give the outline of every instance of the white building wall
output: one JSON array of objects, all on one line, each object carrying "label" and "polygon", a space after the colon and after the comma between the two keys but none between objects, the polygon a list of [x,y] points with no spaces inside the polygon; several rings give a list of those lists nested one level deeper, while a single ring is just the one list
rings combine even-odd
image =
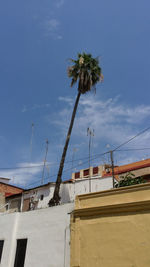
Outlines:
[{"label": "white building wall", "polygon": [[[106,190],[113,188],[113,182],[112,177],[107,177],[103,178],[99,177],[92,177],[91,179],[87,178],[77,179],[72,183],[62,183],[60,187],[60,192],[61,202],[62,204],[72,202],[75,200],[75,196],[77,195],[89,193],[89,184],[91,181],[91,192],[94,192]],[[54,184],[50,184],[40,188],[40,187],[33,190],[28,191],[24,193],[24,199],[31,198],[35,194],[38,200],[37,208],[39,209],[48,207],[48,203],[49,201],[53,196],[53,194],[55,186]],[[41,195],[45,196],[44,197],[43,200],[40,199]]]},{"label": "white building wall", "polygon": [[[39,188],[37,188],[33,190],[26,191],[23,195],[23,199],[27,199],[33,197],[31,196],[36,196],[38,200],[38,203],[37,208],[39,209],[48,207],[48,203],[50,199],[51,198],[52,198],[55,186],[53,185],[47,185],[47,186]],[[44,195],[43,200],[41,200],[41,195]]]},{"label": "white building wall", "polygon": [[22,213],[4,214],[0,214],[0,240],[4,240],[4,246],[2,256],[1,264],[0,266],[5,267],[14,267],[14,263],[16,250],[17,239],[28,238],[26,254],[25,263],[24,267],[70,267],[70,249],[69,245],[70,239],[70,213],[73,209],[75,205],[71,204],[67,204],[55,207],[27,212]]},{"label": "white building wall", "polygon": [[61,187],[60,194],[61,198],[61,202],[63,203],[70,202],[68,201],[72,202],[75,200],[75,196],[77,195],[89,193],[90,184],[91,182],[91,192],[96,192],[106,190],[113,188],[113,182],[112,177],[102,178],[97,177],[93,177],[90,179],[88,178],[78,179],[73,183],[68,184],[70,183],[62,184]]}]

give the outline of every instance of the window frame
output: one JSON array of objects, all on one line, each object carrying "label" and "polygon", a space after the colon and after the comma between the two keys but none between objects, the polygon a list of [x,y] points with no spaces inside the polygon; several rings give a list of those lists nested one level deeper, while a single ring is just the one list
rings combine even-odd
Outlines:
[{"label": "window frame", "polygon": [[[0,265],[1,263],[2,257],[4,245],[4,239],[1,239],[0,242]],[[2,244],[2,245],[1,246],[1,244]]]}]

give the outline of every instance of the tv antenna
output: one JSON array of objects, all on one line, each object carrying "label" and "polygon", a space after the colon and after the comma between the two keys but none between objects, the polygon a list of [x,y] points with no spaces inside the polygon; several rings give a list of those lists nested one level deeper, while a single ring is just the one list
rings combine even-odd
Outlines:
[{"label": "tv antenna", "polygon": [[91,159],[91,145],[92,137],[94,137],[94,128],[92,131],[88,126],[87,131],[87,136],[89,136],[89,167],[90,169],[91,161],[90,163]]},{"label": "tv antenna", "polygon": [[76,153],[78,149],[77,148],[73,148],[72,157],[72,172],[73,174],[73,169],[74,163],[75,153]]},{"label": "tv antenna", "polygon": [[30,147],[30,162],[32,162],[32,150],[33,142],[34,128],[34,124],[32,121],[31,130],[31,134]]},{"label": "tv antenna", "polygon": [[[92,137],[94,137],[94,128],[92,131],[88,126],[87,131],[87,136],[89,136],[89,177],[90,175],[90,171],[91,159],[91,145]],[[89,192],[91,192],[91,178],[90,176],[89,178]]]},{"label": "tv antenna", "polygon": [[47,138],[46,140],[46,149],[44,161],[43,169],[41,182],[42,186],[44,183],[44,179],[45,167],[47,159],[48,149],[48,145],[49,143]]}]

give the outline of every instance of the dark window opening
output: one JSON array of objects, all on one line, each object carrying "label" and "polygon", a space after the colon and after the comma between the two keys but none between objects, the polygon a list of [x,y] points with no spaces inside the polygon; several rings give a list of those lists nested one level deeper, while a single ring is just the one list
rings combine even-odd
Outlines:
[{"label": "dark window opening", "polygon": [[83,171],[83,175],[86,176],[90,175],[89,174],[89,169],[87,169]]},{"label": "dark window opening", "polygon": [[0,261],[1,263],[2,254],[3,250],[4,240],[0,240]]},{"label": "dark window opening", "polygon": [[17,242],[16,254],[15,258],[15,262],[14,267],[24,267],[25,258],[27,243],[27,239],[18,239]]},{"label": "dark window opening", "polygon": [[93,167],[93,175],[98,174],[98,167]]},{"label": "dark window opening", "polygon": [[41,195],[40,198],[40,200],[43,200],[44,199],[44,195]]},{"label": "dark window opening", "polygon": [[81,178],[80,177],[80,172],[76,172],[75,175],[75,179]]}]

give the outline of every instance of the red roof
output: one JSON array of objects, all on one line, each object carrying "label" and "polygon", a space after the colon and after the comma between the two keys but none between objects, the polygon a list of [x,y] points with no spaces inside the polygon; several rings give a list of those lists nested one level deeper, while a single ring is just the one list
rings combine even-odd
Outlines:
[{"label": "red roof", "polygon": [[[135,162],[128,164],[120,166],[114,168],[114,174],[117,175],[132,171],[148,167],[150,167],[150,159],[145,159],[147,160],[143,160],[141,161]],[[111,168],[109,173],[108,174],[105,170],[103,173],[103,175],[104,177],[112,175],[112,171]]]}]

